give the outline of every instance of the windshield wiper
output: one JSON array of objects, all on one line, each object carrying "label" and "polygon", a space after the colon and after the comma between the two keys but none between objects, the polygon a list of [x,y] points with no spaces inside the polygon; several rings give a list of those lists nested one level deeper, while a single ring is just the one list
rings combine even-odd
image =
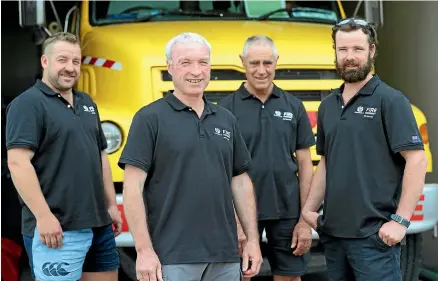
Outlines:
[{"label": "windshield wiper", "polygon": [[280,12],[288,12],[288,14],[290,18],[293,17],[292,14],[293,9],[291,8],[283,8],[279,9],[276,10],[272,11],[271,11],[260,16],[255,19],[258,20],[265,20],[269,18],[270,16]]},{"label": "windshield wiper", "polygon": [[194,11],[174,10],[162,10],[142,18],[138,18],[135,22],[147,22],[158,16],[175,15],[198,16],[205,17],[224,17],[224,13],[216,12],[202,12]]},{"label": "windshield wiper", "polygon": [[[321,22],[325,22],[329,23],[336,22],[337,18],[332,18],[332,14],[333,12],[328,10],[306,7],[297,7],[293,8],[283,8],[272,11],[264,14],[254,19],[259,20],[266,20],[270,18],[270,16],[280,12],[287,12],[290,20],[292,18],[297,19],[304,20],[306,17],[308,21],[309,20]],[[302,15],[298,16],[293,14],[295,13],[300,13],[304,14],[309,13],[316,13],[320,15],[319,17],[317,16],[304,16]]]}]

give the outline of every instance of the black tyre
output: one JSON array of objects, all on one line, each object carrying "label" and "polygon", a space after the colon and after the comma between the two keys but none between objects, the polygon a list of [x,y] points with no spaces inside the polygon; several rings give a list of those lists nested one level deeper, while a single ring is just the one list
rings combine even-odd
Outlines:
[{"label": "black tyre", "polygon": [[402,245],[401,250],[401,269],[403,281],[419,281],[419,276],[420,270],[422,263],[422,238],[421,234],[406,235],[406,245]]}]

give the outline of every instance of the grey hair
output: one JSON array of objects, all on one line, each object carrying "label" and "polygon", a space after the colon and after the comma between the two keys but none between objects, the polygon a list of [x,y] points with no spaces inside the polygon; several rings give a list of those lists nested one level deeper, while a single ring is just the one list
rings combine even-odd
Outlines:
[{"label": "grey hair", "polygon": [[245,42],[242,54],[243,57],[246,57],[248,54],[248,50],[253,44],[258,43],[262,43],[267,44],[271,47],[272,47],[274,57],[277,58],[278,56],[277,48],[276,47],[274,42],[270,37],[263,35],[254,35],[256,36],[249,37]]},{"label": "grey hair", "polygon": [[201,43],[205,45],[208,49],[210,54],[211,54],[211,46],[210,44],[205,38],[198,34],[194,33],[186,32],[187,33],[182,33],[171,39],[167,44],[165,49],[167,62],[170,63],[172,62],[172,50],[173,46],[179,43]]}]

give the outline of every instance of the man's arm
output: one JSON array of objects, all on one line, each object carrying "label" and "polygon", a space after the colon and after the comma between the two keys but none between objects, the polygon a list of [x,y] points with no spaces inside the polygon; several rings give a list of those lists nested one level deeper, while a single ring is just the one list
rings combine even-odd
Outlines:
[{"label": "man's arm", "polygon": [[256,204],[253,187],[251,180],[247,173],[242,174],[232,178],[231,186],[236,213],[244,231],[248,241],[259,241],[259,237],[257,225],[257,219]]},{"label": "man's arm", "polygon": [[[427,159],[423,150],[409,150],[405,151],[400,151],[401,155],[405,158],[406,162],[402,184],[402,191],[400,201],[396,213],[408,220],[411,218],[422,192],[424,184],[427,165]],[[390,246],[392,246],[400,242],[406,234],[407,228],[397,222],[391,220],[387,223],[383,224],[379,231],[379,236],[384,242]]]},{"label": "man's arm", "polygon": [[[242,255],[242,270],[245,277],[253,277],[259,272],[262,261],[259,243],[259,237],[257,223],[257,218],[256,203],[252,181],[246,172],[232,178],[231,186],[232,190],[234,205],[240,222],[247,238],[247,241],[244,247]],[[252,261],[251,265],[249,265],[249,261]]]},{"label": "man's arm", "polygon": [[308,223],[312,226],[312,228],[316,229],[316,222],[318,215],[320,214],[316,213],[322,202],[324,198],[325,191],[326,185],[326,168],[325,157],[321,155],[321,159],[318,165],[314,176],[312,180],[310,190],[304,206],[302,212],[303,217],[306,221]]},{"label": "man's arm", "polygon": [[397,214],[409,220],[414,212],[419,199],[422,193],[425,181],[425,177],[427,168],[427,158],[423,150],[408,150],[400,152],[406,161],[403,179],[402,184],[402,191],[400,200],[399,205],[397,209]]},{"label": "man's arm", "polygon": [[146,208],[143,198],[143,193],[144,185],[147,175],[147,173],[141,169],[127,164],[125,167],[123,195],[124,201],[124,209],[129,228],[133,236],[136,250],[139,252],[153,248],[147,225]]},{"label": "man's arm", "polygon": [[162,281],[162,274],[160,262],[153,248],[147,224],[146,206],[142,196],[147,173],[143,170],[131,165],[127,164],[125,165],[124,188],[123,194],[124,198],[124,208],[130,231],[133,237],[137,254],[136,271],[137,279],[142,281],[151,280],[158,280]]},{"label": "man's arm", "polygon": [[115,227],[115,236],[118,236],[121,232],[122,225],[122,221],[120,213],[117,207],[116,195],[114,185],[113,183],[111,170],[109,161],[108,156],[105,151],[102,151],[101,154],[102,167],[102,171],[104,187],[105,198],[108,205],[108,211],[112,219],[113,224]]},{"label": "man's arm", "polygon": [[[298,164],[300,192],[300,197],[301,209],[304,207],[310,188],[313,172],[310,149],[308,148],[303,148],[296,151],[296,155]],[[302,215],[294,228],[292,236],[291,247],[294,251],[293,254],[299,256],[303,255],[310,249],[312,240],[312,233],[308,223],[304,219]]]},{"label": "man's arm", "polygon": [[300,193],[300,200],[301,208],[303,208],[307,199],[310,189],[313,173],[313,169],[311,157],[311,153],[309,148],[304,148],[296,150],[296,156],[298,164],[299,181]]},{"label": "man's arm", "polygon": [[31,161],[35,153],[31,149],[23,148],[13,148],[8,150],[8,167],[10,171],[14,185],[24,202],[36,218],[37,222],[37,228],[40,234],[40,241],[51,248],[61,247],[62,243],[62,230],[59,222],[57,219],[52,213],[44,197],[34,168]]}]

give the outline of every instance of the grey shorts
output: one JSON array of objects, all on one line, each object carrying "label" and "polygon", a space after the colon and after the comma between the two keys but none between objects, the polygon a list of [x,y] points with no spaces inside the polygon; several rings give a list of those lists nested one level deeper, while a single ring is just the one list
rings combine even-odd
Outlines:
[{"label": "grey shorts", "polygon": [[162,265],[163,281],[209,281],[213,280],[218,281],[241,281],[241,274],[240,263],[199,263],[195,264],[186,264]]}]

